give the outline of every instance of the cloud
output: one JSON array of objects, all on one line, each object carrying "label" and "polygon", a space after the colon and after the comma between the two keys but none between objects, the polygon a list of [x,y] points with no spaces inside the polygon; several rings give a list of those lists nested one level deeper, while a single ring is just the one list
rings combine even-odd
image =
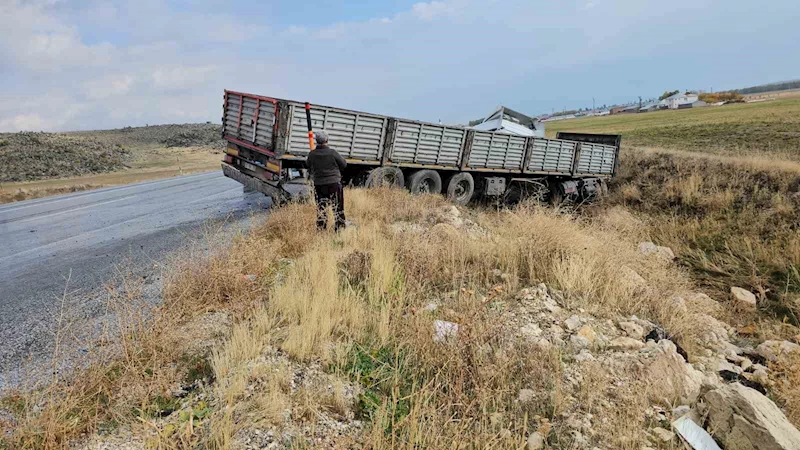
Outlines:
[{"label": "cloud", "polygon": [[413,4],[411,10],[414,15],[422,20],[429,21],[448,14],[452,12],[452,5],[444,1],[432,1],[428,3],[422,2]]},{"label": "cloud", "polygon": [[[223,88],[418,119],[456,123],[474,119],[500,104],[531,113],[585,106],[595,97],[598,103],[614,103],[660,93],[673,86],[722,89],[798,77],[800,60],[790,57],[800,34],[791,19],[800,15],[800,5],[790,0],[777,0],[768,10],[745,2],[733,3],[720,0],[676,0],[666,3],[631,0],[574,0],[563,2],[532,2],[528,0],[438,0],[416,3],[404,10],[375,9],[363,20],[331,16],[327,25],[281,23],[269,7],[256,2],[244,8],[220,8],[221,0],[193,2],[164,2],[160,0],[78,1],[0,0],[0,132],[24,129],[67,130],[190,121],[219,121]],[[729,26],[741,17],[749,17],[748,28]],[[758,64],[742,64],[743,55]],[[707,21],[712,10],[716,20]]]}]

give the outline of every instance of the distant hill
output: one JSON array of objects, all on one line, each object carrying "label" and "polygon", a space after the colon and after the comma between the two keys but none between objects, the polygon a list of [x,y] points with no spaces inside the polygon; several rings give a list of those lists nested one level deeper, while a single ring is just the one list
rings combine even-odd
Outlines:
[{"label": "distant hill", "polygon": [[766,92],[784,91],[785,90],[800,89],[800,80],[796,80],[792,81],[789,81],[773,83],[750,87],[731,91],[745,95],[748,94],[756,94]]}]

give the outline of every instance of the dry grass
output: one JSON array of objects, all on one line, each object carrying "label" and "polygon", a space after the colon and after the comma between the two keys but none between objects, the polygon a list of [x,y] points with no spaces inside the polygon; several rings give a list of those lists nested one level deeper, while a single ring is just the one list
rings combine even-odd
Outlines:
[{"label": "dry grass", "polygon": [[[553,445],[566,448],[575,445],[561,414],[570,411],[599,412],[600,397],[621,396],[612,378],[589,369],[576,405],[563,381],[564,367],[558,348],[543,349],[508,334],[504,305],[514,304],[516,289],[542,282],[565,292],[565,304],[604,317],[635,314],[661,322],[691,354],[700,328],[688,314],[674,311],[664,299],[684,294],[690,286],[685,275],[673,267],[642,257],[635,248],[642,231],[627,212],[616,208],[589,220],[534,205],[475,213],[463,227],[452,227],[447,204],[438,196],[415,197],[399,190],[349,190],[346,194],[348,216],[359,225],[339,233],[315,231],[313,205],[292,204],[273,213],[264,226],[235,241],[230,250],[187,260],[168,277],[164,305],[151,320],[128,333],[112,379],[106,367],[93,367],[59,394],[29,403],[10,442],[21,448],[57,448],[81,433],[97,431],[105,421],[146,426],[157,445],[166,448],[202,445],[230,449],[244,430],[259,426],[316,428],[321,417],[343,417],[354,412],[368,424],[367,430],[335,438],[337,443],[350,442],[366,448],[519,448],[534,429],[543,432]],[[144,413],[132,418],[130,410],[147,411],[167,395],[168,386],[181,378],[183,348],[175,330],[204,312],[228,310],[237,322],[225,344],[215,350],[209,361],[214,372],[213,409],[205,427],[184,422],[178,429]],[[625,395],[630,405],[616,411],[625,428],[599,427],[602,439],[618,448],[640,448],[644,423],[638,400],[647,395],[633,384]],[[288,366],[319,367],[326,373],[301,389],[290,389]],[[458,337],[439,344],[432,341],[434,318],[459,323]],[[520,389],[533,389],[536,398],[525,404],[516,401]],[[356,399],[344,396],[344,384],[357,384]],[[496,268],[511,276],[499,285],[491,272]],[[644,287],[628,274],[633,269],[649,281]],[[441,306],[433,313],[423,308],[433,300]],[[418,224],[420,231],[404,226],[411,222]]]},{"label": "dry grass", "polygon": [[[643,151],[629,151],[624,154],[622,168],[617,183],[623,188],[616,191],[610,202],[621,204],[646,214],[650,234],[654,240],[673,249],[683,264],[690,268],[695,279],[720,301],[726,299],[730,286],[741,286],[758,294],[761,299],[760,311],[769,319],[774,318],[797,325],[800,312],[800,234],[797,227],[800,222],[800,170],[791,163],[780,165],[773,161],[736,158],[700,157],[670,152]],[[780,333],[786,337],[796,335],[797,329],[787,328]]]},{"label": "dry grass", "polygon": [[[282,282],[272,288],[263,307],[235,329],[230,340],[215,356],[216,397],[222,401],[212,423],[212,441],[219,447],[230,447],[238,432],[258,423],[244,398],[254,359],[273,348],[294,361],[318,361],[335,373],[357,380],[363,390],[357,407],[373,428],[360,438],[366,448],[517,447],[530,431],[543,427],[551,431],[551,440],[568,446],[570,437],[559,435],[559,414],[565,411],[561,357],[557,350],[543,350],[506,336],[502,316],[493,305],[512,301],[515,288],[543,281],[568,293],[569,306],[585,308],[602,317],[633,313],[655,318],[667,327],[691,351],[697,329],[687,317],[668,308],[663,300],[689,287],[681,273],[640,256],[632,239],[623,237],[621,231],[630,228],[629,216],[617,209],[587,224],[565,214],[532,206],[510,211],[486,211],[474,217],[481,228],[456,229],[442,223],[444,202],[438,197],[412,197],[400,191],[376,191],[347,191],[347,212],[359,225],[340,234],[308,235],[313,228],[312,205],[294,205],[276,212],[263,229],[255,232],[253,240],[269,239],[282,244],[279,251],[296,256]],[[275,424],[286,404],[294,411],[313,410],[330,412],[343,409],[342,404],[317,395],[302,401],[278,386],[265,384],[258,395],[259,402],[272,402],[278,409],[263,406],[265,418]],[[437,317],[459,323],[459,337],[443,345],[432,342],[432,320]],[[648,278],[649,288],[641,288],[619,268],[626,265]],[[396,232],[394,225],[408,221],[426,224],[426,232]],[[535,402],[523,405],[515,400],[520,389],[533,389],[539,395]],[[639,438],[632,435],[606,436],[627,448],[638,448]],[[586,393],[610,386],[609,378],[588,379]],[[514,277],[498,287],[490,272],[497,267]],[[635,411],[624,412],[632,431],[642,422]],[[442,303],[441,312],[426,313],[423,306],[433,300]],[[293,420],[309,425],[315,415],[292,414]]]}]

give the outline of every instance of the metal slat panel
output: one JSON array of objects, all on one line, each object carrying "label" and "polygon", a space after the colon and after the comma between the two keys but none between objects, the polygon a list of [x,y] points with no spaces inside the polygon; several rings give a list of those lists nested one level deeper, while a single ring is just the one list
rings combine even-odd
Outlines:
[{"label": "metal slat panel", "polygon": [[[383,142],[387,121],[385,117],[354,112],[332,108],[312,105],[311,112],[313,130],[325,130],[329,134],[329,145],[346,158],[353,158],[365,160],[380,160],[383,152]],[[287,145],[287,152],[296,155],[305,155],[309,152],[307,128],[304,105],[297,103],[290,103],[290,130]]]},{"label": "metal slat panel", "polygon": [[571,172],[576,144],[575,142],[552,139],[534,138],[533,147],[530,160],[526,169],[528,171],[542,171],[567,173]]},{"label": "metal slat panel", "polygon": [[612,146],[600,144],[588,143],[582,143],[581,155],[578,164],[578,171],[583,174],[610,174],[613,172],[614,160],[616,152],[616,148]]},{"label": "metal slat panel", "polygon": [[465,133],[463,129],[448,128],[440,125],[426,124],[402,120],[398,120],[397,127],[393,144],[392,157],[392,162],[402,162],[422,164],[433,164],[449,166],[454,166],[458,164]]},{"label": "metal slat panel", "polygon": [[489,168],[515,170],[521,169],[525,150],[525,138],[504,133],[494,133],[475,131],[468,166],[474,168]]}]

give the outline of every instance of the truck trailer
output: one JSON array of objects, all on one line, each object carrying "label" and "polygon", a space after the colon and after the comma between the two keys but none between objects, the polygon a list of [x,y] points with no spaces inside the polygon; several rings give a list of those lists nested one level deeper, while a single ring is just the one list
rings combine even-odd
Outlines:
[{"label": "truck trailer", "polygon": [[613,135],[559,132],[555,139],[512,134],[505,130],[485,131],[463,126],[450,126],[226,90],[224,94],[222,136],[227,142],[222,168],[224,175],[241,183],[250,190],[264,193],[278,204],[290,198],[285,187],[297,170],[303,168],[310,149],[306,111],[308,104],[313,129],[327,131],[330,145],[348,161],[342,183],[368,187],[387,185],[409,189],[413,193],[441,193],[456,204],[463,204],[480,197],[499,198],[514,201],[531,192],[557,199],[587,200],[607,191],[607,179],[617,174],[621,136]]}]

